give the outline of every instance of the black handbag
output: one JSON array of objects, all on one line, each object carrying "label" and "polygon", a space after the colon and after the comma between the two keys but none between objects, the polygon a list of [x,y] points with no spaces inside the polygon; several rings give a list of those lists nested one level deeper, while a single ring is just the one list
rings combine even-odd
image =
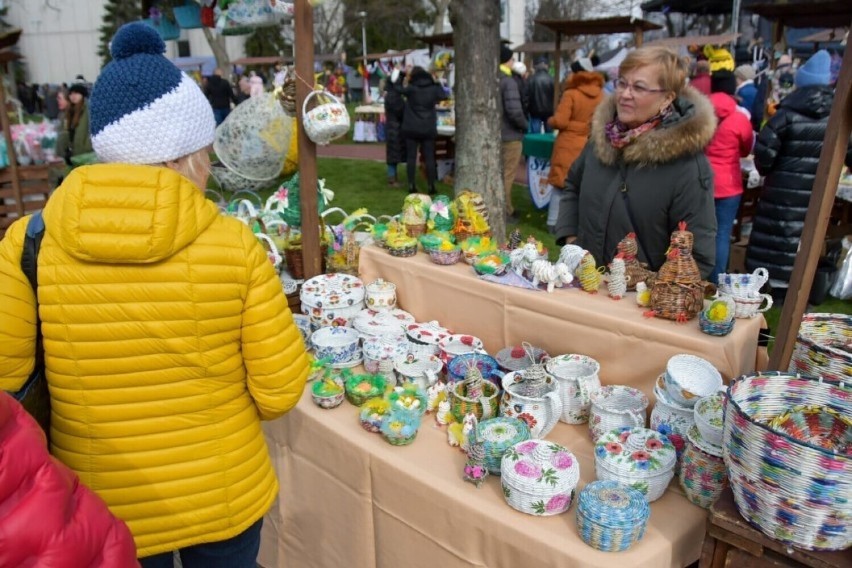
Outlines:
[{"label": "black handbag", "polygon": [[22,388],[13,395],[22,405],[37,421],[49,439],[50,425],[50,398],[45,373],[43,345],[38,306],[37,258],[45,228],[41,212],[37,212],[31,216],[27,229],[21,260],[21,267],[23,272],[27,277],[33,289],[36,299],[37,332],[36,343],[35,367]]}]

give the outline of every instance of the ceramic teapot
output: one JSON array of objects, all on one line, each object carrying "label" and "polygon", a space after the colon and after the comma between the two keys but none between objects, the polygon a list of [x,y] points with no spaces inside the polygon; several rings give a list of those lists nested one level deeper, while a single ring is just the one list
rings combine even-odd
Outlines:
[{"label": "ceramic teapot", "polygon": [[559,392],[559,387],[555,379],[549,376],[544,380],[548,386],[547,391],[542,397],[528,397],[517,393],[517,386],[521,381],[521,374],[516,372],[510,372],[503,376],[502,384],[504,392],[500,404],[500,415],[521,419],[527,423],[532,438],[543,438],[553,429],[562,414],[563,407]]}]

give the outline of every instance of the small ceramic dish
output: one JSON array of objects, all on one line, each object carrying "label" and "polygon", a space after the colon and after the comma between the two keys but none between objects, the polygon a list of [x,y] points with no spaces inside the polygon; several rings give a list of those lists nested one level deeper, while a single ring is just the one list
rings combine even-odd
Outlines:
[{"label": "small ceramic dish", "polygon": [[722,439],[724,419],[723,413],[724,393],[718,392],[699,399],[694,408],[694,415],[695,423],[699,430],[703,439],[714,446],[722,446]]},{"label": "small ceramic dish", "polygon": [[343,382],[340,377],[329,377],[315,381],[311,387],[312,401],[322,408],[329,409],[339,406],[343,401],[345,397],[345,391]]},{"label": "small ceramic dish", "polygon": [[723,454],[723,449],[719,446],[711,444],[702,437],[697,425],[693,425],[687,432],[687,439],[697,448],[705,453],[717,458],[721,458]]},{"label": "small ceramic dish", "polygon": [[309,316],[302,314],[293,314],[293,320],[299,330],[306,345],[310,345],[309,341],[313,330],[313,327]]}]

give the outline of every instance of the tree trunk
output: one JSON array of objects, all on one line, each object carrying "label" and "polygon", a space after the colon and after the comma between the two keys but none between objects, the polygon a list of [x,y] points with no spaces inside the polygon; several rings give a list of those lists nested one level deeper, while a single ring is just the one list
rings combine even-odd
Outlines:
[{"label": "tree trunk", "polygon": [[224,78],[229,79],[232,71],[230,60],[225,45],[225,36],[221,34],[214,35],[208,27],[201,27],[207,41],[210,46],[216,60],[217,68],[221,68]]},{"label": "tree trunk", "polygon": [[444,34],[444,21],[450,0],[436,0],[434,4],[436,12],[433,24],[433,35]]},{"label": "tree trunk", "polygon": [[455,61],[455,85],[456,143],[454,185],[456,193],[468,189],[482,195],[488,208],[490,223],[494,238],[505,241],[505,198],[503,190],[501,155],[501,104],[499,100],[498,74],[499,58],[499,3],[494,0],[451,0],[449,11],[454,33]]}]

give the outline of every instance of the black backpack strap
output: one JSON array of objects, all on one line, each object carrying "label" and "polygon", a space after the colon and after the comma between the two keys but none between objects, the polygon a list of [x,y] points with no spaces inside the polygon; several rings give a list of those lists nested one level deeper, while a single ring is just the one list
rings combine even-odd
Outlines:
[{"label": "black backpack strap", "polygon": [[38,256],[45,229],[42,213],[40,211],[31,215],[27,228],[21,259],[21,268],[29,281],[34,292],[36,304],[37,331],[36,342],[36,368],[43,366],[44,358],[40,320],[38,309]]},{"label": "black backpack strap", "polygon": [[40,211],[33,214],[30,218],[27,228],[21,260],[21,266],[22,270],[27,277],[33,289],[36,293],[36,301],[37,299],[37,290],[38,286],[37,275],[38,270],[37,261],[38,254],[45,230],[45,224]]}]

